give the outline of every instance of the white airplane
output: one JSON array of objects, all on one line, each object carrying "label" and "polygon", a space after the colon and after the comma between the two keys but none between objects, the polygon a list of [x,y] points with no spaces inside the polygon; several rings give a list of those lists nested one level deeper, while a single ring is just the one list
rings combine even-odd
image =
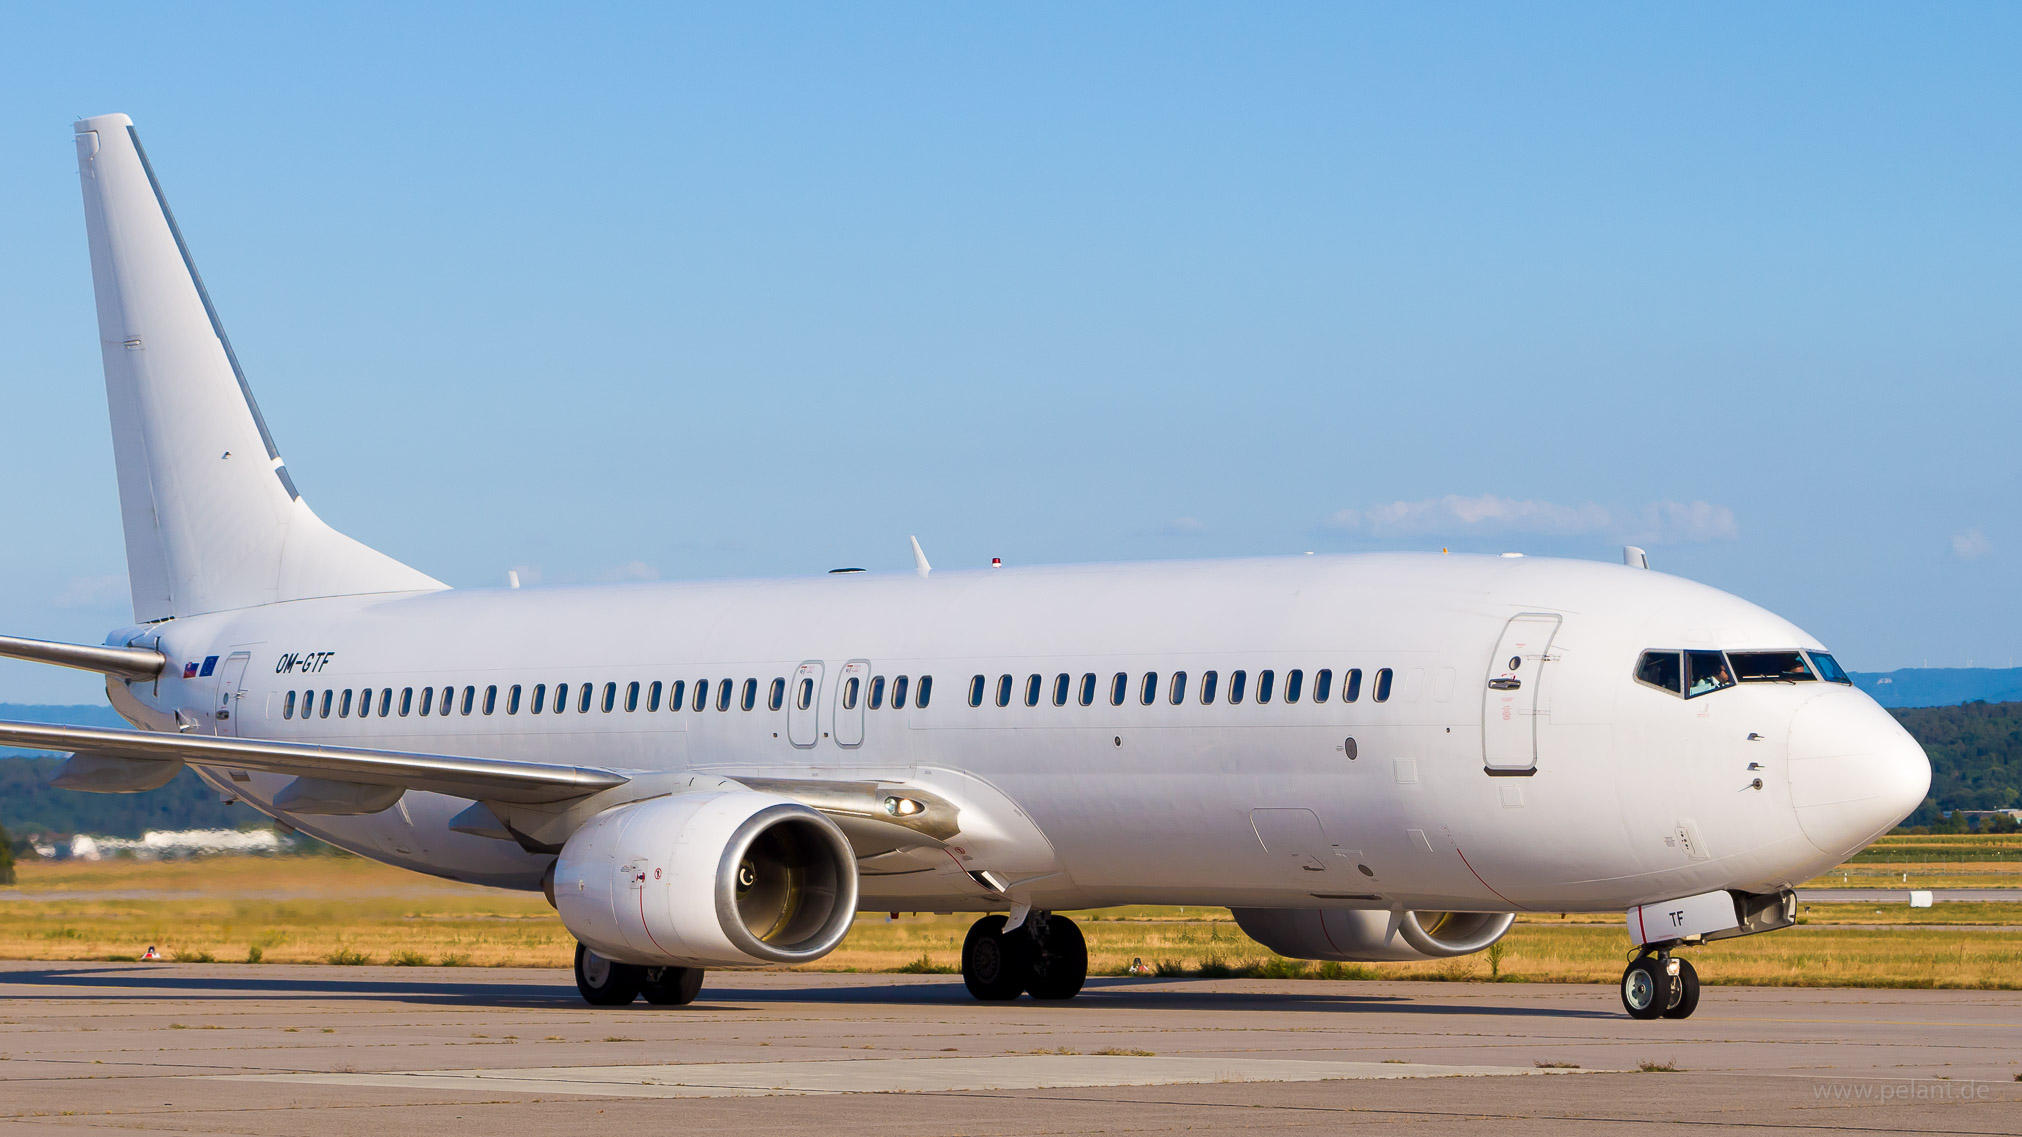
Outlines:
[{"label": "white airplane", "polygon": [[1524,912],[1624,911],[1632,943],[1622,1001],[1636,1018],[1690,1015],[1699,983],[1678,948],[1792,925],[1796,885],[1860,849],[1923,801],[1931,771],[1919,746],[1800,628],[1735,596],[1643,567],[1535,558],[1396,554],[933,572],[917,546],[915,572],[584,588],[455,590],[328,527],[303,501],[275,446],[128,117],[108,114],[75,125],[135,619],[96,647],[4,638],[0,654],[104,673],[111,702],[136,730],[0,723],[0,744],[71,752],[56,780],[72,789],[138,793],[184,768],[281,823],[372,859],[447,878],[546,893],[578,944],[575,979],[591,1004],[688,1003],[707,970],[808,963],[837,946],[858,910],[977,911],[961,956],[967,988],[981,1000],[1072,998],[1087,972],[1082,934],[1058,911],[1130,904],[1227,906],[1248,935],[1286,957],[1351,961],[1417,960],[1485,950]]}]

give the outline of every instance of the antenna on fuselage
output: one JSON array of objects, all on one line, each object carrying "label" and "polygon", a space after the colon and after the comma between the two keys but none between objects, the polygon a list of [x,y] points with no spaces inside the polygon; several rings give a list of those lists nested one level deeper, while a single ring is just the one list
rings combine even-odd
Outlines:
[{"label": "antenna on fuselage", "polygon": [[1623,563],[1627,566],[1646,570],[1650,568],[1648,556],[1643,548],[1635,546],[1624,546],[1622,552]]},{"label": "antenna on fuselage", "polygon": [[916,536],[909,537],[915,564],[915,570],[918,576],[925,578],[929,576],[932,570],[931,566]]}]

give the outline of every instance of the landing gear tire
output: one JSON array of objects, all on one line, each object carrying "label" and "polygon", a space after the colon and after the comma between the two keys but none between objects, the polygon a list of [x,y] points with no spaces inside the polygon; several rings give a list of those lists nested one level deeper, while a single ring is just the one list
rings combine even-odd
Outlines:
[{"label": "landing gear tire", "polygon": [[1692,964],[1680,958],[1677,962],[1678,972],[1672,983],[1672,997],[1663,1012],[1664,1018],[1681,1019],[1689,1017],[1695,1010],[1699,1000],[1700,984]]},{"label": "landing gear tire", "polygon": [[705,973],[704,968],[661,967],[645,969],[641,992],[648,1003],[663,1006],[687,1005],[693,1001],[699,993]]},{"label": "landing gear tire", "polygon": [[1663,1015],[1672,1001],[1672,990],[1676,984],[1666,972],[1665,963],[1653,954],[1639,957],[1628,965],[1621,982],[1621,996],[1624,1007],[1632,1018],[1643,1020],[1655,1019]]},{"label": "landing gear tire", "polygon": [[1072,921],[1062,916],[1047,915],[1033,929],[1035,942],[1027,988],[1033,999],[1053,1001],[1070,999],[1078,993],[1086,980],[1087,952],[1084,936]]},{"label": "landing gear tire", "polygon": [[965,985],[974,998],[984,1001],[1008,1001],[1017,999],[1027,986],[1031,973],[1031,938],[1021,929],[1009,935],[1004,934],[1005,916],[991,914],[976,921],[966,936],[962,953],[962,972]]},{"label": "landing gear tire", "polygon": [[645,980],[644,968],[606,959],[579,943],[575,955],[575,977],[579,991],[586,1002],[596,1006],[622,1006],[630,1004],[638,995]]}]

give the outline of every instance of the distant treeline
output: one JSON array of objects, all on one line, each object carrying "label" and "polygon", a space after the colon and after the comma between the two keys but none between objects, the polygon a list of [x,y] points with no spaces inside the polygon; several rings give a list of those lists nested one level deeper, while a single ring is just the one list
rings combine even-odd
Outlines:
[{"label": "distant treeline", "polygon": [[1941,820],[1941,811],[2022,808],[2022,702],[1975,702],[1954,706],[1898,709],[1890,711],[1923,746],[1932,764],[1933,776],[1930,795],[1908,824],[1931,825]]},{"label": "distant treeline", "polygon": [[265,819],[244,804],[221,804],[218,793],[185,768],[164,787],[138,794],[101,794],[50,788],[48,780],[61,758],[45,757],[0,758],[0,825],[17,837],[46,833],[139,838],[146,830],[229,829]]}]

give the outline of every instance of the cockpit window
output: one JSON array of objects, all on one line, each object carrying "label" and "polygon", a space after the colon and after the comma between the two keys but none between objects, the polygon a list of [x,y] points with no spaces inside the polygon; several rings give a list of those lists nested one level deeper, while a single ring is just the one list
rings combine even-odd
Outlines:
[{"label": "cockpit window", "polygon": [[1852,685],[1851,679],[1830,654],[1818,651],[1812,651],[1807,653],[1820,678],[1829,682]]},{"label": "cockpit window", "polygon": [[1638,681],[1667,690],[1675,694],[1683,694],[1682,670],[1680,653],[1676,651],[1649,651],[1642,654],[1637,666],[1636,677]]},{"label": "cockpit window", "polygon": [[1723,653],[1716,651],[1685,651],[1687,687],[1686,698],[1693,698],[1732,686],[1736,684]]},{"label": "cockpit window", "polygon": [[1806,682],[1816,680],[1801,651],[1783,651],[1729,652],[1728,656],[1736,679],[1742,682]]}]

